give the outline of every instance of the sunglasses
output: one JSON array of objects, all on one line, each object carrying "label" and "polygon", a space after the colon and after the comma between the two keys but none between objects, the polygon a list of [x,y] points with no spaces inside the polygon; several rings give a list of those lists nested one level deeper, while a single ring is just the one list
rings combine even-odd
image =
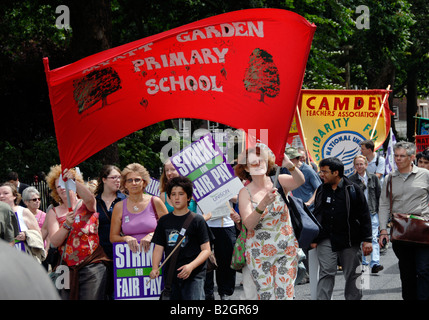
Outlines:
[{"label": "sunglasses", "polygon": [[141,182],[143,180],[140,178],[130,178],[125,180],[127,181],[125,182],[129,183],[133,183],[133,182],[137,184]]},{"label": "sunglasses", "polygon": [[41,201],[41,198],[34,198],[29,200],[29,201],[38,202],[36,201]]}]

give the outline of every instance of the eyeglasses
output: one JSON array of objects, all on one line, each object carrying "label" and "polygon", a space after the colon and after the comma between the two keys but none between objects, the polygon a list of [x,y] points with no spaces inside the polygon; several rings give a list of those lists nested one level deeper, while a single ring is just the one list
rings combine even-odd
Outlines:
[{"label": "eyeglasses", "polygon": [[141,182],[143,180],[140,178],[130,178],[125,181],[128,183],[133,183],[133,182],[137,184]]},{"label": "eyeglasses", "polygon": [[38,202],[36,201],[41,201],[41,198],[34,198],[29,200],[29,201]]},{"label": "eyeglasses", "polygon": [[106,178],[113,180],[118,180],[122,177],[120,176],[109,176]]},{"label": "eyeglasses", "polygon": [[320,172],[324,174],[331,173],[331,171],[325,170],[320,170]]}]

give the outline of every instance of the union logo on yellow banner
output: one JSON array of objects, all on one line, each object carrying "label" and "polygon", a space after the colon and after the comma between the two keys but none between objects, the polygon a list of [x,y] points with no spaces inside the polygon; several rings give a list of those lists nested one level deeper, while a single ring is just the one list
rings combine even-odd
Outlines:
[{"label": "union logo on yellow banner", "polygon": [[[345,169],[344,175],[350,176],[353,172],[353,158],[360,153],[360,142],[370,139],[374,140],[376,149],[382,145],[389,133],[391,113],[387,101],[388,90],[301,90],[299,109],[301,117],[302,126],[301,130],[309,152],[314,161],[318,162],[324,158],[337,157],[344,163]],[[385,101],[383,111],[379,114],[383,101]]]}]

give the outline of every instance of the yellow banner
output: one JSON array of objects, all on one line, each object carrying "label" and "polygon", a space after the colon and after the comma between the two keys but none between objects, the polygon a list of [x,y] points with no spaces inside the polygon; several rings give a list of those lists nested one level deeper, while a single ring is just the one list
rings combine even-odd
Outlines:
[{"label": "yellow banner", "polygon": [[[306,139],[305,144],[313,160],[317,163],[324,158],[337,157],[344,163],[345,169],[344,174],[348,176],[353,173],[353,159],[360,151],[359,143],[372,137],[376,150],[380,147],[388,136],[390,127],[390,112],[387,101],[389,90],[301,90],[301,95],[299,108],[302,122],[302,132]],[[377,120],[382,102],[386,95],[384,109]]]}]

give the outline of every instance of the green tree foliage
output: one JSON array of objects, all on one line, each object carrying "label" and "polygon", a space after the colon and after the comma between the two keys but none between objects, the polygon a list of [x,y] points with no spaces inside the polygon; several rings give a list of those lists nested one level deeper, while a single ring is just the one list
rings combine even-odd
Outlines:
[{"label": "green tree foliage", "polygon": [[[363,2],[356,0],[234,0],[155,0],[151,1],[125,0],[64,1],[60,0],[5,0],[0,2],[0,65],[2,72],[0,88],[4,124],[1,128],[0,156],[2,165],[0,175],[9,170],[16,170],[29,181],[37,171],[48,171],[50,166],[59,162],[55,139],[55,134],[42,61],[43,56],[49,57],[51,69],[68,64],[84,56],[139,39],[210,16],[232,11],[251,8],[276,8],[294,11],[317,25],[304,79],[303,87],[323,89],[366,88],[384,88],[391,85],[395,95],[402,96],[406,94],[409,101],[413,101],[409,111],[411,115],[417,96],[428,95],[429,9],[425,0],[369,0],[364,3],[369,9],[370,29],[358,29],[355,24],[359,15],[355,9]],[[160,143],[159,132],[173,124],[169,121],[140,130],[110,146],[106,153],[118,154],[113,163],[122,167],[131,162],[141,162],[156,176],[160,164],[158,155],[164,143]],[[56,27],[55,23],[58,16],[55,12],[57,6],[66,4],[71,8],[71,29],[67,31]],[[79,166],[87,177],[95,177],[102,164],[103,157],[93,156]],[[98,34],[104,35],[100,41],[90,41]]]}]

